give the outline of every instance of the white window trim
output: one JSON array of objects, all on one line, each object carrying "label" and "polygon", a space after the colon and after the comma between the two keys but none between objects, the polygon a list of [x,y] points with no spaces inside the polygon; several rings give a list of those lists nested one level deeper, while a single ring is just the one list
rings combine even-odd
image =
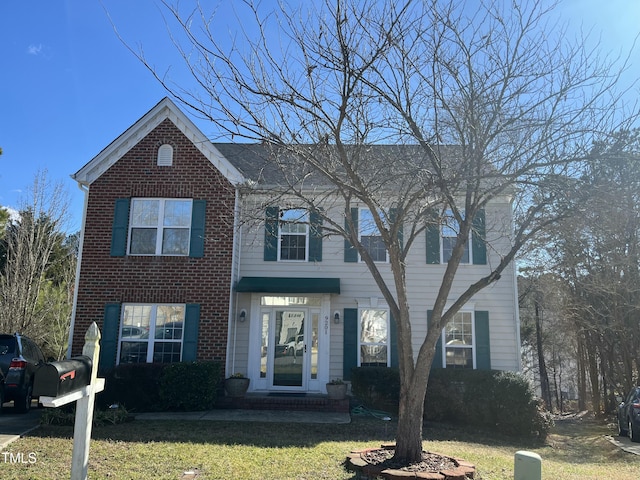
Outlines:
[{"label": "white window trim", "polygon": [[467,313],[471,315],[471,320],[472,344],[469,346],[461,346],[447,347],[446,340],[446,327],[443,328],[441,332],[442,356],[442,366],[445,370],[447,367],[446,356],[446,352],[447,348],[472,349],[472,367],[475,371],[476,367],[476,350],[477,352],[476,344],[475,319],[475,309],[471,310],[465,309],[460,311],[456,314],[462,314]]},{"label": "white window trim", "polygon": [[[309,254],[310,226],[310,213],[308,209],[302,208],[291,207],[289,208],[280,208],[279,213],[278,224],[277,257],[278,262],[287,262],[298,263],[308,262]],[[282,236],[295,235],[297,234],[283,233],[282,226],[285,223],[293,223],[282,220],[280,217],[285,210],[299,210],[305,212],[306,222],[292,222],[299,225],[304,225],[306,230],[305,233],[305,255],[304,259],[285,259],[281,258],[282,246]],[[296,235],[302,235],[301,233]]]},{"label": "white window trim", "polygon": [[[158,223],[155,227],[138,225],[133,225],[131,218],[129,220],[127,246],[127,255],[132,256],[174,256],[185,257],[189,256],[191,246],[189,239],[187,242],[187,252],[184,254],[166,254],[162,253],[162,242],[164,237],[162,233],[164,229],[177,228],[183,229],[188,231],[187,239],[191,238],[191,226],[193,214],[193,199],[181,198],[157,197],[134,197],[132,200],[132,212],[134,201],[144,201],[146,200],[159,201]],[[167,201],[188,201],[190,204],[190,213],[187,227],[165,226],[163,224],[165,205]],[[135,228],[155,228],[157,231],[156,240],[155,253],[131,253],[132,230]]]},{"label": "white window trim", "polygon": [[156,339],[155,337],[157,314],[157,306],[182,306],[186,316],[186,304],[174,303],[124,303],[121,308],[118,336],[117,354],[116,359],[116,364],[120,365],[121,352],[123,340],[122,335],[122,331],[124,327],[124,313],[126,307],[145,306],[151,307],[150,323],[148,335],[147,339],[139,339],[133,338],[123,341],[128,341],[139,342],[146,341],[147,345],[147,355],[146,362],[138,362],[141,363],[153,363],[153,357],[155,342],[163,342],[180,343],[180,362],[182,361],[184,342],[184,327],[185,317],[183,320],[182,338],[180,340],[172,339]]},{"label": "white window trim", "polygon": [[[362,224],[363,226],[362,217],[362,211],[370,212],[370,208],[360,207],[358,210],[358,238],[361,244],[362,242]],[[375,263],[379,263],[381,264],[385,263],[389,263],[389,255],[388,251],[385,246],[385,260],[374,260]],[[359,252],[358,251],[358,256],[359,262],[364,262]]]}]

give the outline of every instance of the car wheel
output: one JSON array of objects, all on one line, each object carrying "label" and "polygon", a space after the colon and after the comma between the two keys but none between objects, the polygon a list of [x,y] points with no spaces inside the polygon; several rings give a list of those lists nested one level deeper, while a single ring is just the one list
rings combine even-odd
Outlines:
[{"label": "car wheel", "polygon": [[25,394],[17,397],[14,402],[14,407],[18,413],[28,413],[31,407],[32,393],[32,385],[29,385]]},{"label": "car wheel", "polygon": [[640,442],[640,429],[634,426],[630,418],[628,421],[628,435],[631,441],[636,443]]},{"label": "car wheel", "polygon": [[622,437],[628,436],[628,431],[625,427],[627,426],[625,421],[624,423],[619,417],[617,421],[618,427],[618,435]]}]

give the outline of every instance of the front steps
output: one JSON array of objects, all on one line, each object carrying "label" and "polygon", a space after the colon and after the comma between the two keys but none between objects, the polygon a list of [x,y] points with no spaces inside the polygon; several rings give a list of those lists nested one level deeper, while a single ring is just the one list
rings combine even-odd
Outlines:
[{"label": "front steps", "polygon": [[267,394],[255,393],[250,393],[241,398],[234,398],[226,396],[219,397],[216,406],[218,408],[248,409],[251,410],[282,410],[326,412],[349,413],[350,409],[349,397],[341,400],[337,400],[329,399],[326,395],[316,394],[298,394],[276,393]]}]

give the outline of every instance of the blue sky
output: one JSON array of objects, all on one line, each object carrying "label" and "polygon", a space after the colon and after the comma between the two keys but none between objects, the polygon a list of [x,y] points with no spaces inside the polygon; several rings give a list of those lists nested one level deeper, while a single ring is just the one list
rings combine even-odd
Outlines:
[{"label": "blue sky", "polygon": [[[63,182],[70,195],[72,220],[68,231],[77,231],[81,225],[83,195],[70,176],[90,160],[166,95],[162,87],[116,36],[106,10],[125,41],[134,46],[141,46],[162,71],[173,65],[171,72],[174,80],[180,81],[179,60],[169,39],[160,8],[155,0],[10,0],[0,2],[0,146],[4,152],[0,159],[0,205],[15,208],[38,170],[46,169],[51,180]],[[629,49],[640,28],[640,0],[567,0],[556,13],[575,30],[592,31],[592,39],[601,38],[600,46],[605,53]],[[218,18],[229,27],[219,29],[225,38],[238,22],[228,6],[234,1],[204,0],[221,5]],[[627,77],[640,77],[640,61],[635,60]],[[212,134],[212,126],[192,118],[207,136]],[[640,60],[640,45],[633,56]],[[195,2],[189,0],[181,0],[184,6]],[[262,0],[266,6],[275,0]]]}]

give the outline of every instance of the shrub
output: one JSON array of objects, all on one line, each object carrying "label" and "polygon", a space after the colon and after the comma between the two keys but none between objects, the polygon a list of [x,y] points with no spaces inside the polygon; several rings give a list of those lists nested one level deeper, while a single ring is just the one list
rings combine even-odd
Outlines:
[{"label": "shrub", "polygon": [[176,363],[168,364],[162,372],[160,380],[159,390],[161,401],[162,410],[176,410],[191,411],[204,410],[212,407],[216,401],[221,372],[221,365],[216,362],[190,362],[188,363]]},{"label": "shrub", "polygon": [[[63,426],[75,426],[75,403],[57,408],[46,408],[41,414],[40,419],[40,423],[44,425]],[[130,421],[132,418],[124,407],[118,405],[106,410],[94,409],[92,426],[114,425]]]},{"label": "shrub", "polygon": [[[426,420],[439,421],[463,425],[468,425],[515,436],[546,438],[552,423],[550,415],[541,408],[528,381],[518,373],[483,370],[461,370],[437,369],[431,371],[426,395],[424,416]],[[399,377],[397,369],[380,367],[359,367],[352,370],[352,393],[367,407],[397,412],[399,393]]]},{"label": "shrub", "polygon": [[162,371],[169,364],[141,363],[123,364],[117,366],[108,373],[105,379],[105,390],[97,396],[99,407],[106,408],[113,404],[124,405],[129,411],[136,412],[155,411],[159,409],[160,392],[159,388]]},{"label": "shrub", "polygon": [[399,374],[397,368],[377,367],[357,367],[352,369],[351,381],[352,387],[352,394],[366,406],[371,408],[394,412],[398,411],[399,391]]},{"label": "shrub", "polygon": [[425,400],[425,419],[430,420],[448,421],[452,423],[475,426],[513,436],[535,437],[545,439],[551,426],[550,415],[541,409],[530,384],[522,375],[512,372],[473,370],[445,370],[433,370],[430,376],[427,396]]},{"label": "shrub", "polygon": [[105,382],[105,391],[98,395],[98,404],[104,409],[114,404],[122,405],[130,412],[141,412],[171,410],[203,410],[214,405],[217,397],[221,368],[219,362],[185,362],[168,364],[150,363],[125,364],[115,367],[107,376]]}]

